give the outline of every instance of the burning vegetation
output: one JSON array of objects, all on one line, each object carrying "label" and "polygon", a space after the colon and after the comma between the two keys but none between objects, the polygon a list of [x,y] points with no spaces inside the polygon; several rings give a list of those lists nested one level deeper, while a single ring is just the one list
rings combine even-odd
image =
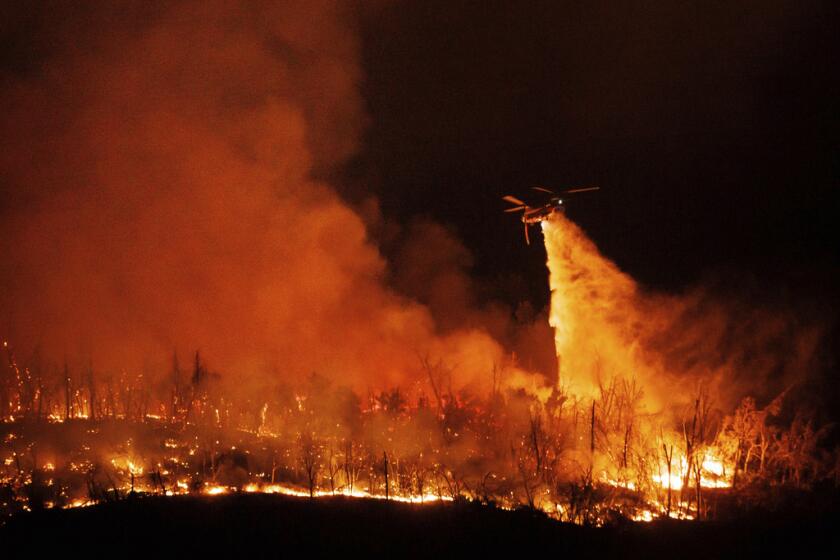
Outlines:
[{"label": "burning vegetation", "polygon": [[[251,391],[230,391],[223,374],[212,372],[197,351],[187,368],[174,355],[168,372],[152,384],[140,373],[107,374],[88,367],[78,371],[32,361],[22,365],[8,342],[0,392],[3,436],[2,505],[5,514],[41,508],[82,506],[149,494],[260,492],[311,496],[336,495],[361,496],[421,503],[442,500],[476,500],[506,508],[531,507],[564,521],[598,526],[622,518],[645,521],[661,517],[715,519],[719,505],[759,487],[802,488],[838,480],[838,457],[820,444],[827,431],[787,404],[783,393],[760,409],[750,395],[726,413],[717,381],[726,373],[719,369],[704,376],[684,371],[657,371],[664,363],[641,329],[621,331],[630,314],[639,311],[635,284],[601,256],[575,225],[558,215],[544,225],[553,293],[551,310],[560,367],[558,383],[523,382],[519,368],[496,366],[486,372],[490,390],[482,393],[457,382],[456,367],[440,358],[418,355],[412,383],[362,392],[315,373],[294,385],[279,380]],[[663,377],[673,382],[668,394]]]}]

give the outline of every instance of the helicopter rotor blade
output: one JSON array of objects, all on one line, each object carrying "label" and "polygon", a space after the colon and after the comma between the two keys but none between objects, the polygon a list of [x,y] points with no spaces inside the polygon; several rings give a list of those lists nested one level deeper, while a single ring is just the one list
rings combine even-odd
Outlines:
[{"label": "helicopter rotor blade", "polygon": [[564,194],[571,194],[583,192],[595,191],[600,189],[600,187],[584,187],[580,188],[575,188],[562,191],[560,191]]},{"label": "helicopter rotor blade", "polygon": [[550,194],[557,194],[552,191],[546,188],[537,186],[538,187],[532,187],[532,191],[533,190]]},{"label": "helicopter rotor blade", "polygon": [[518,206],[527,206],[526,203],[515,197],[510,195],[505,195],[507,196],[502,197],[502,199],[510,203],[514,204]]},{"label": "helicopter rotor blade", "polygon": [[526,210],[527,206],[517,206],[519,207],[515,207],[504,210],[505,213],[509,213],[522,211]]},{"label": "helicopter rotor blade", "polygon": [[524,227],[526,242],[527,245],[530,245],[529,233],[528,228],[528,224],[525,224]]}]

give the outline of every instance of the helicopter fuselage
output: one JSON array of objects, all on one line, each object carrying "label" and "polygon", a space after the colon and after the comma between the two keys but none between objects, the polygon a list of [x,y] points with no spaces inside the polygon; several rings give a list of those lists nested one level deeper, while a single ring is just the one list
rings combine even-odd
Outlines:
[{"label": "helicopter fuselage", "polygon": [[550,203],[544,206],[537,208],[529,208],[524,211],[521,218],[522,222],[527,225],[531,225],[539,223],[548,219],[556,212],[564,212],[564,207],[561,199],[552,199]]},{"label": "helicopter fuselage", "polygon": [[560,194],[543,187],[532,187],[533,190],[551,195],[548,203],[542,206],[536,207],[529,206],[526,202],[512,195],[506,195],[501,198],[513,206],[505,210],[505,213],[522,212],[520,219],[524,226],[524,231],[526,243],[530,244],[528,229],[530,225],[534,225],[550,219],[556,213],[563,212],[565,207],[560,195],[570,194],[569,195],[597,190],[599,190],[599,187],[581,187],[563,190]]}]

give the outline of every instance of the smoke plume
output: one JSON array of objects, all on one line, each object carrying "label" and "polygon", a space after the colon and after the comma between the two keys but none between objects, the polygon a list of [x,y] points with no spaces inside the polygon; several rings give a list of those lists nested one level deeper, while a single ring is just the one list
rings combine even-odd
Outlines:
[{"label": "smoke plume", "polygon": [[184,357],[199,349],[212,368],[238,379],[294,379],[315,372],[359,388],[402,383],[418,372],[418,355],[442,358],[455,367],[461,384],[479,380],[504,359],[502,348],[480,328],[450,328],[440,335],[430,309],[385,287],[385,262],[369,239],[362,219],[326,183],[316,180],[357,152],[366,119],[358,88],[361,76],[355,23],[346,3],[319,0],[311,2],[201,2],[69,5],[18,20],[37,37],[22,58],[27,62],[2,84],[0,133],[6,141],[0,161],[4,205],[0,239],[3,261],[0,277],[0,329],[23,357],[36,354],[55,363],[88,364],[100,370],[166,371],[174,350]]}]

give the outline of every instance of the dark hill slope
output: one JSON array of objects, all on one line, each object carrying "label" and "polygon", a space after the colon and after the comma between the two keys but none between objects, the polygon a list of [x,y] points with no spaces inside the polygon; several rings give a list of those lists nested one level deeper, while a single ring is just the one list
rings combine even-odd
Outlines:
[{"label": "dark hill slope", "polygon": [[16,516],[0,529],[0,549],[13,552],[10,558],[38,557],[52,549],[88,558],[122,556],[167,557],[176,554],[183,558],[218,557],[252,558],[261,557],[321,557],[335,554],[368,557],[463,557],[626,558],[704,558],[777,556],[786,550],[799,556],[820,548],[831,557],[838,548],[837,516],[808,520],[761,519],[747,523],[709,524],[667,522],[594,529],[559,523],[527,511],[510,512],[473,504],[439,504],[419,506],[375,500],[336,498],[311,500],[271,495],[245,494],[218,496],[151,497],[71,510],[50,510]]}]

